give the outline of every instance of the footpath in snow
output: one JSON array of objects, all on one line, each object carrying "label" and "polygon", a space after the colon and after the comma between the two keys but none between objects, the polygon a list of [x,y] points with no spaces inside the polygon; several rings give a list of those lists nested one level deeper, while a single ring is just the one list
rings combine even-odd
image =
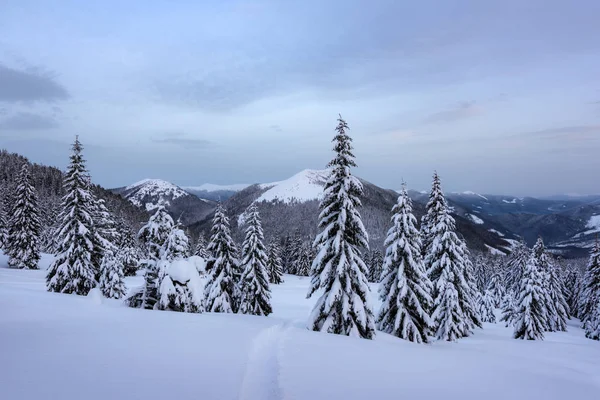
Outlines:
[{"label": "footpath in snow", "polygon": [[[487,324],[473,336],[454,343],[413,344],[382,333],[372,341],[312,332],[303,327],[314,300],[305,300],[308,278],[285,276],[286,283],[273,287],[273,315],[266,317],[220,314],[191,314],[133,309],[122,306],[121,302],[45,292],[43,271],[7,270],[5,257],[0,257],[0,398],[9,400],[40,399],[83,400],[130,399],[220,399],[267,400],[290,399],[396,399],[400,398],[481,400],[560,399],[595,400],[600,398],[600,343],[585,339],[583,331],[572,320],[567,333],[548,333],[544,341],[531,342],[511,339],[512,330],[500,324]],[[140,276],[127,281],[132,286],[140,283]],[[45,256],[41,264],[47,265],[51,259]]]}]

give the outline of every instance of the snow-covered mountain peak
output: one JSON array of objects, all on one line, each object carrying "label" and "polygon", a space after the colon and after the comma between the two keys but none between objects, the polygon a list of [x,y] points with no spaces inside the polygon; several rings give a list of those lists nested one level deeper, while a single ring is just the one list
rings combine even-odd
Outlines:
[{"label": "snow-covered mountain peak", "polygon": [[249,184],[238,184],[222,185],[216,184],[206,183],[199,186],[191,186],[181,187],[185,190],[190,191],[203,191],[207,192],[226,191],[231,191],[235,192],[240,191],[251,185]]},{"label": "snow-covered mountain peak", "polygon": [[260,184],[261,189],[268,189],[255,201],[259,202],[264,201],[281,201],[285,203],[298,202],[303,202],[313,200],[321,200],[323,193],[323,188],[329,175],[329,170],[316,170],[306,169],[285,180],[271,183]]},{"label": "snow-covered mountain peak", "polygon": [[124,196],[134,204],[138,206],[143,207],[148,211],[155,209],[159,204],[163,203],[167,205],[172,201],[178,198],[191,195],[173,183],[159,179],[145,179],[126,187],[124,191]]}]

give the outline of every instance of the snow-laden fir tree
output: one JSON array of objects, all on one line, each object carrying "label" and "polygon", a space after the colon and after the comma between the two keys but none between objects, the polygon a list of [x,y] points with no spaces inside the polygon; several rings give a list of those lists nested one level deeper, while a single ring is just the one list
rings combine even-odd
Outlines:
[{"label": "snow-laden fir tree", "polygon": [[530,258],[531,252],[524,242],[518,242],[513,249],[510,255],[506,258],[505,275],[505,281],[506,289],[515,292],[519,290],[522,275],[526,265]]},{"label": "snow-laden fir tree", "polygon": [[383,264],[384,260],[380,250],[375,248],[371,253],[368,265],[369,270],[368,281],[375,283],[379,283],[382,277],[383,269]]},{"label": "snow-laden fir tree", "polygon": [[193,254],[202,258],[208,261],[209,257],[209,256],[208,252],[206,248],[206,241],[204,235],[200,233],[197,240],[196,245],[194,249],[194,253]]},{"label": "snow-laden fir tree", "polygon": [[57,253],[54,261],[48,270],[46,284],[49,291],[85,295],[97,284],[96,279],[97,267],[92,260],[96,240],[93,223],[92,214],[95,200],[90,191],[88,175],[82,153],[83,148],[77,137],[72,147],[69,165],[63,181],[65,193],[61,205],[61,211],[59,215],[60,226],[57,232]]},{"label": "snow-laden fir tree", "polygon": [[[488,284],[487,291],[489,291],[493,299],[494,303],[494,307],[500,307],[500,304],[505,295],[505,291],[503,285],[503,281],[500,270],[496,270],[492,275]],[[489,322],[488,320],[483,322]]]},{"label": "snow-laden fir tree", "polygon": [[28,164],[24,163],[21,168],[18,178],[16,188],[13,195],[14,202],[9,220],[8,239],[7,241],[6,252],[9,258],[8,263],[9,267],[23,269],[38,269],[38,262],[40,258],[39,242],[39,238],[41,227],[36,191],[31,182],[31,178]]},{"label": "snow-laden fir tree", "polygon": [[310,276],[310,270],[312,263],[313,258],[314,260],[314,254],[311,247],[308,243],[304,243],[302,247],[300,248],[299,255],[298,259],[296,263],[296,275],[301,276]]},{"label": "snow-laden fir tree", "polygon": [[5,212],[4,208],[3,199],[0,199],[0,250],[5,250],[8,243],[8,219]]},{"label": "snow-laden fir tree", "polygon": [[502,315],[500,319],[501,322],[504,322],[506,327],[512,326],[514,321],[515,311],[515,296],[514,291],[510,290],[506,292],[501,304],[501,309]]},{"label": "snow-laden fir tree", "polygon": [[392,210],[392,227],[389,229],[385,243],[387,247],[386,254],[383,264],[383,273],[378,294],[383,302],[377,318],[377,326],[379,330],[413,342],[425,343],[429,341],[428,334],[433,328],[429,313],[433,303],[431,296],[432,286],[429,280],[422,260],[420,237],[416,219],[412,212],[412,203],[405,186]]},{"label": "snow-laden fir tree", "polygon": [[564,325],[566,328],[566,317],[559,309],[559,304],[555,302],[555,297],[559,295],[553,292],[556,288],[551,287],[551,271],[553,267],[544,245],[542,238],[539,236],[532,250],[535,265],[540,275],[542,282],[542,286],[544,298],[544,305],[546,312],[545,330],[552,332],[554,331],[561,330],[563,317],[565,318]]},{"label": "snow-laden fir tree", "polygon": [[472,329],[476,327],[482,328],[482,322],[478,311],[476,298],[478,291],[475,275],[474,268],[470,258],[470,253],[464,239],[459,238],[459,247],[463,261],[462,278],[466,284],[467,290],[458,292],[460,306],[468,320],[471,328]]},{"label": "snow-laden fir tree", "polygon": [[108,298],[119,299],[125,296],[127,291],[124,281],[123,265],[120,263],[118,258],[110,252],[103,257],[100,272],[99,287],[104,297]]},{"label": "snow-laden fir tree", "polygon": [[556,266],[550,265],[548,274],[549,280],[549,291],[550,297],[556,311],[553,322],[553,327],[555,331],[567,331],[567,321],[569,317],[569,308],[566,300],[564,296],[565,291],[562,279],[560,275],[560,272]]},{"label": "snow-laden fir tree", "polygon": [[591,315],[587,320],[584,327],[586,337],[593,340],[600,340],[600,301],[597,301],[596,306],[593,311]]},{"label": "snow-laden fir tree", "polygon": [[309,318],[308,327],[313,330],[372,339],[375,334],[374,316],[368,300],[369,292],[368,282],[366,276],[368,272],[361,253],[362,249],[368,249],[368,236],[357,208],[361,206],[362,184],[358,179],[351,175],[350,168],[356,166],[352,149],[352,140],[346,132],[348,125],[340,116],[333,141],[335,157],[329,164],[330,174],[325,184],[323,198],[320,204],[319,226],[323,231],[317,235],[314,243],[318,250],[311,267],[311,280],[308,297],[312,296],[317,291],[321,291],[321,295],[317,301]]},{"label": "snow-laden fir tree", "polygon": [[140,254],[133,235],[128,229],[122,229],[121,232],[119,248],[116,254],[117,261],[123,266],[123,271],[125,276],[135,276],[138,269],[140,258]]},{"label": "snow-laden fir tree", "polygon": [[203,295],[198,284],[199,276],[194,264],[185,260],[189,252],[189,239],[183,230],[178,227],[173,227],[164,244],[161,254],[161,258],[158,262],[158,296],[157,309],[164,310],[198,313],[203,311]]},{"label": "snow-laden fir tree", "polygon": [[241,265],[243,272],[240,285],[241,289],[241,294],[239,312],[245,314],[268,316],[272,312],[271,301],[270,303],[271,295],[269,287],[269,278],[267,270],[267,256],[264,244],[264,237],[259,214],[256,205],[252,203],[246,212],[248,216],[246,233],[242,248],[242,258]]},{"label": "snow-laden fir tree", "polygon": [[140,267],[144,269],[144,285],[141,291],[133,294],[128,300],[130,307],[140,307],[146,309],[154,309],[159,297],[158,289],[160,284],[159,278],[161,266],[159,262],[162,256],[163,248],[170,234],[174,227],[174,221],[161,204],[156,210],[147,223],[139,230],[138,237],[144,245],[146,249],[146,258],[140,262]]},{"label": "snow-laden fir tree", "polygon": [[237,248],[231,236],[228,217],[225,215],[226,211],[222,204],[219,204],[215,212],[212,224],[210,241],[207,248],[210,256],[207,266],[208,278],[205,287],[205,300],[204,304],[206,311],[213,312],[222,312],[226,313],[237,312],[240,294],[238,285],[241,278],[239,263],[237,256]]},{"label": "snow-laden fir tree", "polygon": [[431,316],[434,324],[434,332],[437,339],[452,341],[462,337],[469,336],[475,326],[481,326],[477,308],[476,299],[477,290],[472,266],[465,243],[456,235],[455,221],[449,213],[441,188],[439,177],[435,174],[429,202],[426,234],[430,241],[425,258],[425,264],[428,268],[427,273],[433,285],[432,297],[434,302]]},{"label": "snow-laden fir tree", "polygon": [[[120,236],[116,229],[116,224],[111,214],[106,207],[104,200],[97,197],[91,192],[93,198],[92,217],[94,224],[94,251],[92,257],[92,261],[97,267],[97,279],[99,279],[102,261],[105,255],[109,254],[114,255],[118,249],[116,245],[120,240]],[[88,181],[91,189],[91,183],[88,175]]]},{"label": "snow-laden fir tree", "polygon": [[516,301],[513,319],[515,328],[514,335],[514,339],[541,340],[544,338],[543,332],[546,328],[548,318],[545,304],[546,298],[543,273],[538,268],[537,261],[533,253],[521,276],[521,281],[519,290]]},{"label": "snow-laden fir tree", "polygon": [[299,275],[298,270],[299,272],[301,258],[303,253],[304,248],[304,242],[300,233],[297,229],[289,244],[289,263],[287,272],[288,274]]},{"label": "snow-laden fir tree", "polygon": [[428,271],[432,267],[427,264],[426,255],[430,252],[430,248],[433,242],[433,236],[431,231],[438,225],[441,217],[445,213],[447,213],[448,208],[441,186],[441,181],[436,171],[434,171],[433,180],[428,202],[426,205],[426,212],[422,217],[420,231],[422,243],[422,252],[423,258],[426,263],[425,266]]},{"label": "snow-laden fir tree", "polygon": [[600,300],[600,243],[597,239],[591,251],[590,256],[582,282],[581,296],[579,303],[578,315],[581,320],[583,328],[585,327],[587,322],[591,319],[595,311],[597,305]]},{"label": "snow-laden fir tree", "polygon": [[491,290],[486,290],[483,295],[479,294],[479,314],[481,317],[482,322],[492,323],[496,323],[495,308],[495,297]]},{"label": "snow-laden fir tree", "polygon": [[268,248],[267,273],[268,271],[269,281],[272,284],[279,284],[283,283],[283,270],[282,261],[279,254],[279,246],[275,240],[272,240]]},{"label": "snow-laden fir tree", "polygon": [[580,276],[578,272],[570,267],[564,271],[562,275],[564,291],[564,296],[568,306],[569,312],[569,317],[578,317],[578,308],[579,286]]}]

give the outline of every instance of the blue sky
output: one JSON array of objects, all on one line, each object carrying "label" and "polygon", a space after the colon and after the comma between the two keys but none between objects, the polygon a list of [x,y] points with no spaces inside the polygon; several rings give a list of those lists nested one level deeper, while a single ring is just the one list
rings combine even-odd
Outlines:
[{"label": "blue sky", "polygon": [[427,189],[432,171],[437,168],[447,190],[534,195],[565,193],[600,193],[600,156],[600,2],[594,0],[564,1],[467,1],[274,1],[49,1],[5,0],[0,3],[0,146],[27,155],[31,160],[64,167],[73,135],[80,134],[94,181],[108,187],[122,186],[146,177],[163,178],[181,185],[278,181],[306,168],[323,168],[331,157],[330,142],[339,112],[348,121],[355,143],[359,176],[385,187],[398,188],[403,178],[412,189]]}]

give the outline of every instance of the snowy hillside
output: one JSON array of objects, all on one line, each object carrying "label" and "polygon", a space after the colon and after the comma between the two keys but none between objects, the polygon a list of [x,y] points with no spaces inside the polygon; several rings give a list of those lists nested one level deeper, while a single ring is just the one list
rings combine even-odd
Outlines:
[{"label": "snowy hillside", "polygon": [[[512,330],[500,324],[486,324],[472,336],[455,343],[413,344],[379,332],[373,341],[307,331],[305,324],[314,299],[305,299],[309,279],[285,275],[285,284],[273,286],[273,316],[261,317],[232,314],[188,314],[164,311],[149,311],[124,307],[119,301],[45,292],[43,271],[10,270],[5,268],[6,258],[0,255],[0,302],[3,306],[0,316],[0,385],[2,398],[13,400],[56,399],[67,400],[146,399],[298,400],[343,399],[347,400],[412,398],[416,399],[511,400],[543,399],[548,400],[594,400],[600,389],[600,343],[585,339],[577,321],[570,321],[568,333],[547,333],[545,341],[522,341],[511,339]],[[128,280],[129,285],[140,284],[141,276]],[[370,297],[377,303],[373,290]]]},{"label": "snowy hillside", "polygon": [[285,180],[277,182],[263,184],[259,185],[262,189],[268,189],[255,201],[259,202],[264,201],[281,201],[285,203],[298,202],[302,202],[312,200],[318,200],[322,198],[323,188],[329,174],[329,170],[314,170],[306,169]]},{"label": "snowy hillside", "polygon": [[124,188],[125,197],[134,204],[140,207],[144,207],[148,211],[154,210],[163,200],[167,205],[171,201],[184,196],[190,196],[187,192],[181,188],[169,182],[158,179],[145,179],[135,183]]},{"label": "snowy hillside", "polygon": [[179,220],[184,224],[190,224],[198,221],[204,218],[212,212],[216,206],[213,201],[202,199],[189,193],[178,186],[170,182],[158,179],[145,179],[125,187],[112,189],[113,192],[121,195],[127,199],[133,204],[149,212],[155,210],[159,204],[164,205],[167,210],[175,220]]},{"label": "snowy hillside", "polygon": [[199,198],[214,201],[224,201],[228,199],[238,192],[250,186],[249,184],[218,185],[207,183],[199,186],[187,186],[181,188],[189,193],[198,197]]}]

